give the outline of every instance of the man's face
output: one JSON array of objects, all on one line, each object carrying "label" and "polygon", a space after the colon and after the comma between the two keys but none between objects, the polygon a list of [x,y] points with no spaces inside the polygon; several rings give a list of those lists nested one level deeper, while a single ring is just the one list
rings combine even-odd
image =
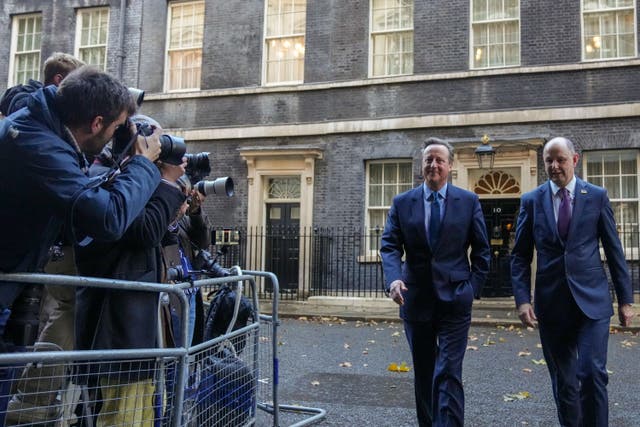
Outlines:
[{"label": "man's face", "polygon": [[122,112],[121,115],[108,126],[100,126],[99,130],[94,132],[81,144],[79,143],[83,152],[90,155],[98,155],[104,147],[112,138],[115,131],[118,127],[126,122],[127,116],[127,112]]},{"label": "man's face", "polygon": [[443,187],[447,181],[449,173],[452,169],[452,165],[449,160],[449,151],[444,145],[435,144],[427,146],[423,154],[422,167],[422,172],[426,183],[431,190],[436,191]]},{"label": "man's face", "polygon": [[578,162],[579,156],[577,153],[571,153],[563,139],[554,139],[547,143],[543,151],[543,158],[546,171],[551,181],[563,189],[571,180],[574,176],[575,168]]}]

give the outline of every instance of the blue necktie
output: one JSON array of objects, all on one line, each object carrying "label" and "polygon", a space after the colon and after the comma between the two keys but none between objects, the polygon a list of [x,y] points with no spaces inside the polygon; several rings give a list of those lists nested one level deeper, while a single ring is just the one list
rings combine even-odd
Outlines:
[{"label": "blue necktie", "polygon": [[566,188],[561,188],[559,191],[561,199],[559,207],[558,214],[557,222],[558,232],[561,238],[566,241],[568,234],[571,218],[571,202],[569,193]]},{"label": "blue necktie", "polygon": [[429,226],[429,243],[432,250],[433,250],[438,239],[440,226],[440,207],[439,196],[438,192],[434,191],[429,198],[431,201],[431,208]]}]

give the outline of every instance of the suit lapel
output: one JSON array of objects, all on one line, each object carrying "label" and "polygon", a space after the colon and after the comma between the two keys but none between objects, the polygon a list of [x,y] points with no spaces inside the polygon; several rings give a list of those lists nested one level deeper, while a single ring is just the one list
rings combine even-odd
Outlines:
[{"label": "suit lapel", "polygon": [[541,195],[541,200],[543,208],[548,225],[552,231],[556,240],[558,240],[563,246],[564,244],[558,233],[557,225],[554,212],[553,203],[553,196],[550,184],[548,180],[545,186],[544,184],[540,189]]},{"label": "suit lapel", "polygon": [[438,247],[442,239],[442,236],[448,235],[446,230],[455,219],[453,212],[455,212],[459,209],[461,209],[460,205],[460,196],[458,192],[454,186],[448,183],[447,189],[447,193],[445,203],[445,210],[442,222],[440,228],[440,235],[436,244],[436,248]]},{"label": "suit lapel", "polygon": [[411,222],[417,230],[418,241],[423,242],[428,247],[426,230],[425,226],[424,195],[423,187],[421,186],[416,188],[412,191],[411,198],[412,203],[411,210]]},{"label": "suit lapel", "polygon": [[585,205],[587,201],[587,194],[586,183],[580,179],[576,178],[576,182],[573,206],[571,218],[570,226],[567,238],[567,241],[570,241],[572,235],[576,232],[575,230],[578,226],[579,220],[581,217]]}]

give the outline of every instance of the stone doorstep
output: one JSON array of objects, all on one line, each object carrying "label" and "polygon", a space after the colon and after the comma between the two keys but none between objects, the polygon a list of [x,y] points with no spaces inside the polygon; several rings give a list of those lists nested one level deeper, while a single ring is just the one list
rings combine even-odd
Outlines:
[{"label": "stone doorstep", "polygon": [[[399,321],[397,304],[387,298],[314,296],[309,298],[305,301],[283,300],[279,301],[279,316],[288,318],[307,317],[336,317],[348,320]],[[478,326],[521,326],[512,298],[484,298],[486,299],[475,300],[473,305],[472,324]],[[612,328],[623,331],[640,332],[640,317],[634,319],[635,325],[627,328],[619,327],[617,323],[617,307],[614,307],[614,315],[611,322]],[[267,314],[271,313],[272,307],[271,300],[260,300],[260,312]]]}]

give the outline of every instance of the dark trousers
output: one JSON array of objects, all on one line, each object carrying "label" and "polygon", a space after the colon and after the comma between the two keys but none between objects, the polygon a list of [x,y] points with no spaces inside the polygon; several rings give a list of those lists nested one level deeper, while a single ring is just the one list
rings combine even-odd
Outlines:
[{"label": "dark trousers", "polygon": [[470,307],[461,314],[455,305],[440,303],[431,321],[425,322],[404,321],[405,332],[413,358],[415,396],[418,421],[420,426],[464,426],[464,395],[462,381],[462,364],[466,349],[471,317]]},{"label": "dark trousers", "polygon": [[568,307],[562,307],[566,312],[561,320],[539,318],[539,328],[541,341],[550,376],[560,424],[569,427],[604,427],[608,425],[608,398],[607,391],[608,377],[606,366],[610,319],[588,319],[572,300]]}]

